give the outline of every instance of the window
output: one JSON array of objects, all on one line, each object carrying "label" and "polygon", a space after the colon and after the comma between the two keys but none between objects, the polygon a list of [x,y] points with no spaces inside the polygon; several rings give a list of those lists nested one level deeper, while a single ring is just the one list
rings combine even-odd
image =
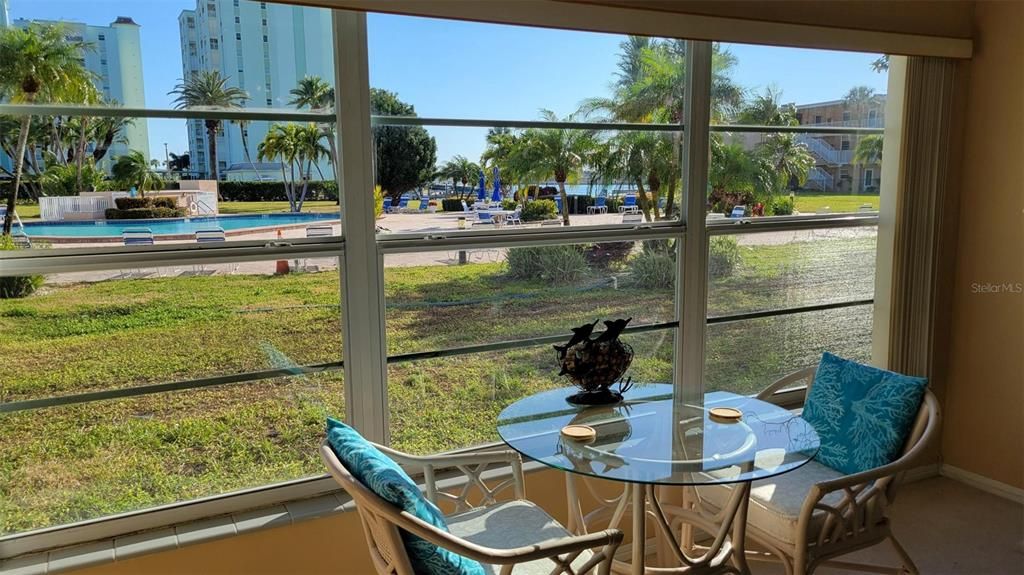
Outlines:
[{"label": "window", "polygon": [[[257,487],[284,501],[322,472],[315,450],[326,415],[345,416],[368,435],[417,454],[467,448],[494,441],[492,419],[504,406],[528,394],[566,383],[557,374],[552,344],[566,341],[571,328],[597,320],[632,318],[623,339],[633,347],[632,379],[752,393],[783,373],[805,366],[825,348],[860,360],[870,356],[878,197],[853,193],[851,148],[881,127],[822,126],[849,85],[802,87],[792,78],[772,114],[756,117],[759,82],[742,66],[787,57],[752,58],[749,51],[767,48],[650,38],[636,50],[657,62],[659,98],[621,102],[644,78],[620,79],[629,37],[377,14],[338,13],[343,30],[357,29],[366,18],[367,35],[319,38],[313,30],[332,30],[331,13],[292,7],[280,13],[328,18],[297,39],[275,21],[275,43],[306,47],[301,67],[281,52],[270,66],[269,33],[247,20],[246,38],[264,36],[263,69],[237,65],[228,83],[251,93],[230,112],[171,109],[173,97],[149,111],[125,105],[138,126],[178,129],[179,189],[146,192],[171,198],[180,216],[144,219],[154,245],[123,245],[141,223],[82,226],[47,217],[26,224],[27,234],[47,243],[47,249],[0,256],[7,277],[39,276],[45,288],[25,299],[0,299],[0,356],[6,358],[0,441],[15,448],[0,470],[0,492],[16,496],[1,535],[32,538],[32,531]],[[318,76],[344,98],[354,87],[334,77],[334,58],[368,53],[370,101],[337,110],[326,97],[296,107],[286,103],[305,75]],[[697,127],[684,112],[690,60],[716,65],[714,85],[731,83],[736,100],[711,102],[709,122]],[[318,161],[304,164],[260,145],[300,130],[322,145]],[[680,339],[685,310],[707,304],[705,355],[690,358]],[[145,74],[147,93],[164,93],[218,61],[186,60],[172,75]],[[456,99],[436,87],[448,69],[502,71],[473,75]],[[683,149],[711,156],[709,173],[683,173]],[[54,193],[39,205],[40,213],[59,215],[73,203]],[[92,201],[93,219],[105,218],[124,191]],[[707,281],[706,302],[681,289],[690,273]],[[561,70],[560,82],[521,83],[541,69]],[[197,243],[196,232],[223,227],[224,241]],[[348,149],[367,145],[367,155],[336,159],[338,139]],[[252,197],[253,180],[281,193],[274,200]],[[369,120],[370,135],[343,130],[358,120]],[[863,170],[863,183],[874,185],[878,162]],[[453,36],[479,49],[451,51]],[[194,53],[199,37],[178,29]],[[24,105],[11,112],[46,122]],[[206,121],[220,121],[211,142]],[[683,226],[681,206],[694,208]],[[704,97],[712,88],[694,80]]]},{"label": "window", "polygon": [[235,16],[234,19],[235,23],[238,24],[240,23],[240,18],[239,16]]},{"label": "window", "polygon": [[850,111],[846,110],[844,110],[842,114],[843,122],[847,122],[851,120],[851,115]]},{"label": "window", "polygon": [[100,41],[104,41],[105,39],[105,35],[103,34],[99,34],[98,36],[98,40]]}]

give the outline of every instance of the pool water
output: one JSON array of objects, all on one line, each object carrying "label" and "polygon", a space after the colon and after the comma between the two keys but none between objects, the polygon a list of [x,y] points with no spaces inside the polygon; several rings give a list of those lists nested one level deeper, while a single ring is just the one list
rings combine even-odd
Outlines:
[{"label": "pool water", "polygon": [[31,237],[120,237],[125,230],[147,228],[156,236],[167,235],[190,235],[199,230],[206,230],[219,227],[227,232],[243,229],[273,228],[279,226],[301,224],[340,219],[339,214],[323,213],[282,213],[278,214],[241,215],[149,220],[121,220],[78,222],[26,222],[24,226],[25,234]]}]

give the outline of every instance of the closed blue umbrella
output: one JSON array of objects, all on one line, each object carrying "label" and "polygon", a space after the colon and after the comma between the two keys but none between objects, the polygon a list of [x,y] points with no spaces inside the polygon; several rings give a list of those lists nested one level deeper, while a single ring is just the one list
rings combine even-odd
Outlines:
[{"label": "closed blue umbrella", "polygon": [[479,174],[479,186],[477,195],[477,199],[484,202],[487,196],[485,178],[482,169]]},{"label": "closed blue umbrella", "polygon": [[493,190],[491,198],[492,202],[499,202],[502,200],[501,185],[500,177],[498,168],[495,166],[493,170]]}]

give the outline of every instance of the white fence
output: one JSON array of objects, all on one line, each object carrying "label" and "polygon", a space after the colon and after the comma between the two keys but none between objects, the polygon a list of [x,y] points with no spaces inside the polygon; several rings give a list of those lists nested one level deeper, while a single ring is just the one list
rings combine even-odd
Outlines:
[{"label": "white fence", "polygon": [[47,221],[78,220],[99,220],[104,219],[106,209],[115,207],[113,198],[128,196],[127,193],[117,194],[113,194],[90,197],[70,196],[44,197],[39,198],[41,220]]}]

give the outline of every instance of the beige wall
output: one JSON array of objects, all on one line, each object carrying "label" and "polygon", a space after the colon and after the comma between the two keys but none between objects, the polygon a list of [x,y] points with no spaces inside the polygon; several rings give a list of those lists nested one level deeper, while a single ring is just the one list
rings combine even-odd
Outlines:
[{"label": "beige wall", "polygon": [[967,100],[963,128],[958,246],[952,292],[948,380],[945,392],[945,417],[942,455],[945,463],[1020,488],[1024,488],[1024,293],[983,293],[986,284],[1020,286],[1024,281],[1024,2],[978,2],[975,15],[975,56],[967,68]]}]

